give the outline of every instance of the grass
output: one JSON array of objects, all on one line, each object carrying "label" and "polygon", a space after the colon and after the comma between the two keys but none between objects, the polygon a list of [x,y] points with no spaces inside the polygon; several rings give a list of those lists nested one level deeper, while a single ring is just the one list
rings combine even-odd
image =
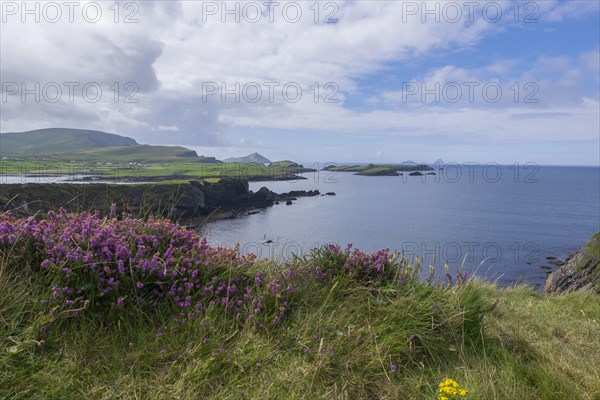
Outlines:
[{"label": "grass", "polygon": [[[259,329],[253,324],[240,324],[235,317],[218,308],[208,310],[182,324],[176,308],[166,305],[156,312],[133,306],[119,312],[91,313],[86,310],[78,316],[68,310],[51,313],[47,300],[54,278],[35,269],[39,259],[18,254],[15,247],[1,247],[0,278],[0,399],[57,399],[74,398],[97,399],[322,399],[437,399],[438,384],[450,376],[471,392],[466,399],[600,399],[600,297],[588,291],[558,296],[545,296],[523,286],[505,289],[474,279],[454,286],[410,278],[418,275],[420,265],[405,264],[386,279],[372,280],[366,275],[354,275],[342,268],[351,256],[328,253],[322,249],[283,265],[267,260],[258,261],[245,272],[232,268],[229,274],[264,272],[264,276],[278,276],[281,271],[294,270],[294,292],[290,294],[288,312],[280,325]],[[40,333],[40,326],[51,326],[47,333]],[[323,269],[323,276],[314,273],[316,267]]]},{"label": "grass", "polygon": [[201,178],[218,178],[229,177],[268,180],[288,177],[298,174],[314,172],[311,168],[300,168],[286,162],[279,162],[269,166],[260,164],[220,163],[206,163],[195,161],[184,161],[180,159],[169,162],[151,162],[132,166],[127,164],[131,158],[123,162],[102,163],[92,162],[72,162],[41,160],[37,161],[20,161],[8,160],[0,161],[0,183],[3,175],[14,175],[24,177],[30,175],[37,177],[36,182],[53,182],[57,179],[52,176],[59,175],[97,177],[112,181],[137,180],[167,180]]},{"label": "grass", "polygon": [[50,154],[56,153],[73,152],[91,148],[103,148],[111,146],[134,146],[138,144],[133,139],[113,134],[98,131],[75,129],[53,128],[16,133],[0,134],[0,152],[4,155],[13,153],[20,154],[28,154],[33,155],[41,153]]},{"label": "grass", "polygon": [[372,168],[366,169],[360,172],[357,172],[356,175],[373,176],[395,176],[399,175],[393,168],[383,167],[374,167]]}]

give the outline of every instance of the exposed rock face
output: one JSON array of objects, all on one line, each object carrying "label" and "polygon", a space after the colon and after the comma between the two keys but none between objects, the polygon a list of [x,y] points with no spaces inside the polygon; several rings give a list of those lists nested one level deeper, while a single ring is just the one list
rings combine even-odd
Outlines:
[{"label": "exposed rock face", "polygon": [[545,286],[545,292],[552,294],[558,294],[581,290],[593,290],[600,295],[600,231],[585,245],[569,259],[567,263],[563,265],[556,271],[548,276]]},{"label": "exposed rock face", "polygon": [[233,217],[239,213],[254,209],[272,206],[277,202],[287,202],[300,197],[312,197],[320,194],[317,190],[309,191],[294,191],[287,193],[277,194],[264,187],[255,193],[249,190],[248,180],[242,179],[224,178],[217,182],[191,181],[185,183],[125,185],[105,184],[3,184],[0,194],[0,211],[12,211],[18,215],[29,215],[63,207],[70,212],[97,210],[106,214],[113,203],[117,204],[119,210],[137,215],[143,215],[149,212],[156,213],[179,220],[183,220],[208,215],[216,211],[228,213]]}]

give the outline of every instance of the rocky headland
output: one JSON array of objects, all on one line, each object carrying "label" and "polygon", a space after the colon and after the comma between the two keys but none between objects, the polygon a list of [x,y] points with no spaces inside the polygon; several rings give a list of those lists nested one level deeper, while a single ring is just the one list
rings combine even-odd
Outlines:
[{"label": "rocky headland", "polygon": [[275,193],[264,187],[256,192],[250,191],[248,180],[225,178],[215,182],[199,180],[193,180],[183,183],[111,184],[90,183],[92,184],[3,184],[0,194],[0,211],[9,211],[18,215],[31,215],[57,209],[62,207],[71,212],[79,212],[89,210],[97,210],[105,213],[110,210],[112,203],[116,204],[119,211],[137,215],[156,214],[186,223],[216,219],[230,218],[281,203],[291,203],[298,198],[319,196],[320,192],[316,190]]},{"label": "rocky headland", "polygon": [[[577,252],[569,258],[561,265],[559,269],[549,275],[544,288],[545,292],[551,294],[557,294],[585,290],[592,290],[600,295],[600,232],[598,232]],[[555,259],[550,262],[556,265],[562,264]]]}]

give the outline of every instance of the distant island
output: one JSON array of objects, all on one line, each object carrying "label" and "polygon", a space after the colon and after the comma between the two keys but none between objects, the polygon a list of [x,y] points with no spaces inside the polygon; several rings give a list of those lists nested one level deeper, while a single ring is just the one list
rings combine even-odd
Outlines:
[{"label": "distant island", "polygon": [[355,165],[344,166],[332,165],[328,166],[323,170],[337,172],[353,172],[357,175],[366,176],[397,176],[402,175],[398,172],[408,172],[415,173],[415,175],[422,175],[421,172],[432,171],[435,169],[425,164],[419,164],[411,162],[407,162],[400,164],[377,164]]},{"label": "distant island", "polygon": [[256,152],[244,157],[236,157],[224,159],[223,162],[228,163],[254,163],[269,164],[273,161],[271,161],[257,152]]}]

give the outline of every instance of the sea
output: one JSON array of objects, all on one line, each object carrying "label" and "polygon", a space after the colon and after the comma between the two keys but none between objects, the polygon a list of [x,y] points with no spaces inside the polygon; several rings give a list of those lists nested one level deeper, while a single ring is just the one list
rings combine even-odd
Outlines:
[{"label": "sea", "polygon": [[534,164],[504,165],[447,164],[433,175],[413,176],[358,176],[348,172],[321,171],[302,174],[306,179],[291,181],[250,182],[250,189],[256,191],[264,186],[277,193],[299,190],[318,190],[323,194],[334,191],[335,196],[300,197],[291,205],[279,204],[250,215],[203,224],[200,231],[212,245],[238,246],[241,253],[255,253],[258,257],[285,261],[308,255],[313,248],[332,243],[345,247],[349,243],[355,248],[370,252],[385,248],[398,252],[411,259],[418,257],[427,266],[432,263],[438,275],[444,277],[444,263],[448,262],[452,274],[459,271],[493,281],[503,286],[525,283],[542,288],[549,272],[558,269],[550,262],[552,257],[564,259],[584,245],[600,228],[600,167],[539,166]]}]

